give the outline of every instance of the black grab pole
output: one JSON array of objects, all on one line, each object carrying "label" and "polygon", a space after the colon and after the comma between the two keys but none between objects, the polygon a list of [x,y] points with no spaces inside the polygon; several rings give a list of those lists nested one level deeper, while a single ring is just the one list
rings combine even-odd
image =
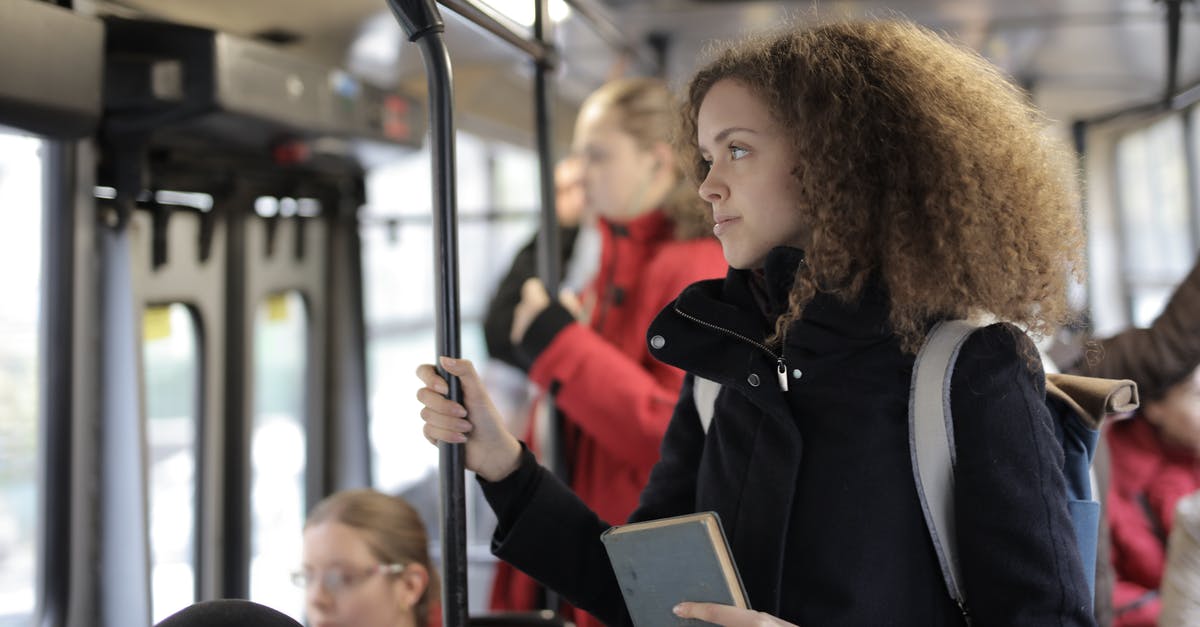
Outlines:
[{"label": "black grab pole", "polygon": [[[410,40],[419,44],[426,69],[429,99],[433,183],[435,268],[439,276],[436,290],[437,354],[460,358],[457,247],[455,165],[455,139],[453,119],[453,97],[451,65],[443,39],[444,23],[433,0],[388,0],[389,6]],[[465,627],[468,617],[467,602],[466,521],[464,445],[441,442],[439,446],[442,557],[443,581],[442,593],[443,623],[444,627]],[[449,385],[449,398],[462,403],[460,382],[438,366]]]}]

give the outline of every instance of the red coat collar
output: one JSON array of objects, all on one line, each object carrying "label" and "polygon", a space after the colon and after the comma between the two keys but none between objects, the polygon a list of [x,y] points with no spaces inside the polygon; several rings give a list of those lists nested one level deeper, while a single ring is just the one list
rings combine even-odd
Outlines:
[{"label": "red coat collar", "polygon": [[628,238],[639,242],[664,240],[673,238],[674,222],[660,209],[656,209],[626,222],[620,222],[601,217],[599,221],[605,227],[604,231],[616,238]]}]

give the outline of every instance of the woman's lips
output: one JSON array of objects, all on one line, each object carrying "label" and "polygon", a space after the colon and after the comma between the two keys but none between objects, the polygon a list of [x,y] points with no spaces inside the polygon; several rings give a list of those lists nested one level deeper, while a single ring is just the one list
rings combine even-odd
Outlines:
[{"label": "woman's lips", "polygon": [[715,217],[715,223],[713,230],[714,235],[719,236],[735,224],[740,221],[740,217],[723,216]]}]

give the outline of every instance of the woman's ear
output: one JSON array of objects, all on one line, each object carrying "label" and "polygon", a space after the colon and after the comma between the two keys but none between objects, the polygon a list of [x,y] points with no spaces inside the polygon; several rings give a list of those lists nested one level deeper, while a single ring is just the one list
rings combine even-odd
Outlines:
[{"label": "woman's ear", "polygon": [[411,609],[416,606],[428,588],[430,576],[429,572],[425,566],[419,563],[410,563],[396,578],[394,585],[398,593],[398,597],[406,609]]}]

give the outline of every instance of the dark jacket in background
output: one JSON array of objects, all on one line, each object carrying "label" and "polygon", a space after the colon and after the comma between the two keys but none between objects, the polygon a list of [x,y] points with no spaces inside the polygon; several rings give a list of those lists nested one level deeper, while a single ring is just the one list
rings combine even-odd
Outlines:
[{"label": "dark jacket in background", "polygon": [[[516,355],[516,349],[510,339],[514,309],[520,301],[522,287],[526,280],[539,276],[537,264],[537,234],[517,253],[508,272],[498,285],[496,291],[488,305],[483,325],[486,348],[490,357],[523,370],[528,370],[528,364]],[[571,258],[579,231],[579,227],[559,227],[559,268],[564,269]]]},{"label": "dark jacket in background", "polygon": [[1113,379],[1130,379],[1137,382],[1142,402],[1161,398],[1168,388],[1186,378],[1200,363],[1200,260],[1176,288],[1164,309],[1149,328],[1131,328],[1107,339],[1095,340],[1099,347],[1085,353],[1078,362],[1063,369],[1083,375]]},{"label": "dark jacket in background", "polygon": [[[761,340],[769,331],[752,290],[752,272],[731,270],[725,279],[694,283],[655,318],[648,335],[657,358],[722,384],[710,430],[703,432],[692,396],[692,376],[688,376],[648,484],[630,520],[645,520],[705,510],[719,512],[753,607],[799,625],[961,625],[964,621],[945,589],[915,491],[908,447],[907,409],[913,357],[902,352],[887,324],[886,297],[876,289],[850,307],[827,295],[818,296],[788,333],[782,355],[773,355],[747,339]],[[1034,346],[1010,325],[993,325],[974,333],[961,350],[952,382],[952,408],[957,455],[955,495],[959,553],[968,603],[975,625],[1092,625],[1090,602],[1066,505],[1061,452],[1045,402],[1043,372],[1028,365]],[[602,521],[527,455],[516,473],[497,483],[481,482],[500,522],[492,544],[495,552],[613,626],[630,623],[599,536],[611,521]],[[767,310],[782,310],[800,251],[775,249],[766,264]],[[782,392],[775,376],[780,356],[786,363],[791,389]]]}]

